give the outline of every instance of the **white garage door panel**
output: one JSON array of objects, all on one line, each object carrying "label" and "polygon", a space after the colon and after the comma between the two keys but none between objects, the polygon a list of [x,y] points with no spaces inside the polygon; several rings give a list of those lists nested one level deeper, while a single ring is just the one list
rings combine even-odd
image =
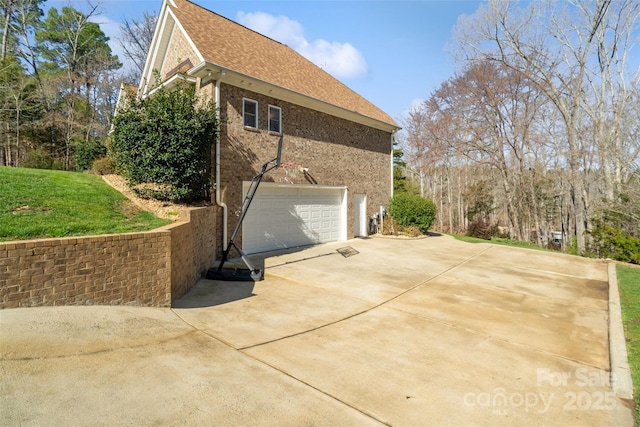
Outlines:
[{"label": "white garage door panel", "polygon": [[260,186],[253,200],[243,224],[243,252],[252,253],[327,242],[341,239],[344,221],[343,196],[345,190],[341,188],[326,188],[291,186],[272,186],[268,185]]}]

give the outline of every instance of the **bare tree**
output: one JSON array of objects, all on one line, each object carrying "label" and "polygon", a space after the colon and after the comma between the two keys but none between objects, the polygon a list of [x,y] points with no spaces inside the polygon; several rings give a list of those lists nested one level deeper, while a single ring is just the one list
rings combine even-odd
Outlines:
[{"label": "bare tree", "polygon": [[634,43],[634,35],[640,27],[640,2],[614,2],[609,7],[608,13],[614,15],[614,19],[607,19],[597,28],[594,37],[597,48],[596,52],[597,62],[587,70],[586,76],[592,97],[585,102],[584,109],[590,120],[590,133],[587,137],[591,137],[596,148],[604,183],[603,194],[608,201],[613,201],[620,189],[625,174],[634,160],[638,158],[640,142],[631,137],[633,123],[637,123],[637,118],[640,114],[633,101],[640,93],[640,73],[633,75],[627,74],[629,49]]},{"label": "bare tree", "polygon": [[33,44],[33,37],[35,29],[43,14],[40,6],[45,0],[1,0],[0,4],[5,14],[3,26],[4,31],[3,35],[2,58],[4,59],[8,52],[12,50],[14,55],[24,61],[29,70],[36,79],[41,93],[44,93],[44,86],[40,75],[36,50]]},{"label": "bare tree", "polygon": [[[557,141],[558,145],[565,147],[563,157],[569,171],[568,180],[573,218],[573,226],[579,252],[584,254],[591,202],[588,184],[588,173],[593,157],[593,141],[582,134],[586,121],[583,107],[594,100],[594,92],[589,90],[588,77],[598,58],[598,34],[610,34],[612,30],[620,33],[614,39],[627,40],[625,33],[631,30],[633,26],[622,26],[616,25],[625,15],[636,16],[637,3],[633,0],[575,0],[571,2],[539,1],[529,3],[523,10],[512,1],[492,0],[481,6],[475,14],[459,21],[455,32],[459,48],[458,57],[465,61],[495,61],[521,74],[535,85],[551,101],[564,124],[563,141]],[[627,50],[629,46],[619,43],[614,46],[619,50]]]},{"label": "bare tree", "polygon": [[[471,63],[464,72],[451,78],[436,90],[425,107],[428,112],[423,114],[432,119],[425,128],[433,129],[429,137],[447,149],[440,150],[438,164],[443,164],[448,176],[454,171],[459,174],[465,164],[484,170],[498,172],[495,176],[500,185],[501,191],[491,186],[496,193],[494,199],[499,201],[504,210],[511,236],[518,239],[529,238],[529,231],[536,215],[529,171],[532,167],[533,146],[533,124],[540,101],[539,92],[520,74],[493,62]],[[452,186],[455,176],[449,176],[447,190],[447,200],[450,209],[449,222],[453,224],[453,207]],[[470,186],[481,188],[473,181],[462,187],[462,180],[458,179],[458,201],[461,193],[468,193]],[[483,191],[489,186],[482,184]],[[483,221],[489,218],[485,215]]]},{"label": "bare tree", "polygon": [[134,18],[130,20],[126,20],[120,25],[121,37],[119,41],[124,51],[124,56],[134,64],[135,69],[130,70],[132,78],[135,82],[139,81],[144,70],[145,63],[154,34],[157,22],[157,16],[156,12],[150,13],[145,10],[141,21]]},{"label": "bare tree", "polygon": [[403,122],[404,132],[399,140],[402,150],[407,161],[407,166],[405,169],[405,173],[418,183],[420,196],[426,197],[426,178],[425,171],[430,161],[429,158],[431,152],[429,144],[430,140],[427,134],[427,119],[422,108],[415,106],[408,112],[408,116]]},{"label": "bare tree", "polygon": [[3,31],[2,36],[0,56],[0,60],[4,61],[7,56],[9,40],[9,31],[12,18],[13,14],[13,0],[0,0],[0,9],[3,13],[2,20],[2,25]]}]

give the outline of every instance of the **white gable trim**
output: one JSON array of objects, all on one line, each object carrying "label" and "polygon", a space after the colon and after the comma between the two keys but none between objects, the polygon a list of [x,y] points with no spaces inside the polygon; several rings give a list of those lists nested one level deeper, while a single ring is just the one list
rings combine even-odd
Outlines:
[{"label": "white gable trim", "polygon": [[154,73],[155,70],[161,70],[164,64],[169,45],[173,35],[176,30],[181,31],[191,48],[195,53],[198,61],[203,61],[203,57],[169,6],[169,2],[173,7],[177,7],[172,0],[164,0],[147,58],[139,87],[140,94],[146,94],[155,87],[156,83]]},{"label": "white gable trim", "polygon": [[203,56],[197,48],[195,44],[191,38],[190,38],[188,33],[185,30],[181,23],[170,9],[169,8],[169,12],[173,18],[175,23],[181,31],[185,38],[188,42],[191,48],[195,53],[197,57],[197,60],[200,62],[204,61],[204,57]]},{"label": "white gable trim", "polygon": [[119,90],[118,96],[114,113],[114,117],[117,116],[119,111],[126,108],[128,103],[127,102],[127,95],[125,87],[125,83],[121,83]]},{"label": "white gable trim", "polygon": [[181,31],[197,58],[195,58],[199,63],[186,73],[190,76],[201,77],[205,83],[213,79],[217,80],[222,73],[227,73],[223,81],[228,84],[246,89],[298,105],[306,107],[338,117],[391,133],[400,129],[396,126],[388,123],[301,93],[290,90],[207,61],[205,59],[173,12],[170,6],[177,7],[174,0],[163,0],[159,18],[139,86],[139,95],[147,94],[154,89],[157,83],[154,74],[154,70],[162,70],[165,61],[170,42],[175,31]]},{"label": "white gable trim", "polygon": [[173,19],[168,13],[167,0],[165,0],[162,5],[158,20],[143,72],[139,86],[140,93],[148,93],[150,86],[155,84],[153,72],[159,62],[158,57],[161,56],[163,61],[173,28]]},{"label": "white gable trim", "polygon": [[171,90],[181,82],[185,82],[191,85],[195,85],[197,81],[195,77],[188,76],[180,73],[174,75],[168,79],[162,82],[160,85],[153,88],[147,93],[143,93],[141,96],[144,98],[148,96],[152,96],[158,89],[163,88],[168,89],[166,90]]}]

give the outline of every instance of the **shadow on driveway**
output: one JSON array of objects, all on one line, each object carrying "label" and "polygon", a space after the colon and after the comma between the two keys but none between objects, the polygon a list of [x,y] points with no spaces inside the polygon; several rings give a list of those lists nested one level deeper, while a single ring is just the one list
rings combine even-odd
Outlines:
[{"label": "shadow on driveway", "polygon": [[253,281],[246,282],[234,281],[217,281],[201,279],[184,297],[173,303],[172,307],[181,309],[190,308],[195,308],[212,307],[256,296],[253,292],[255,284]]},{"label": "shadow on driveway", "polygon": [[222,282],[202,280],[171,309],[132,307],[52,307],[0,310],[0,425],[263,425],[267,426],[346,425],[492,425],[632,426],[630,402],[615,395],[609,383],[607,264],[601,261],[517,248],[460,242],[448,236],[412,240],[374,238],[332,243],[265,258],[265,280],[258,282]]}]

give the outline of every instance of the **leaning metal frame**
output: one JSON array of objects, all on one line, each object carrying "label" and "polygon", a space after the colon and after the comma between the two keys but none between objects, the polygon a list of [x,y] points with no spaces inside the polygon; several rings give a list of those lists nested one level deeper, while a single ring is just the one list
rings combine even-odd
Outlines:
[{"label": "leaning metal frame", "polygon": [[265,174],[281,165],[281,161],[283,138],[283,133],[279,139],[277,156],[273,159],[263,165],[261,171],[253,178],[246,196],[243,202],[241,213],[237,223],[228,243],[227,247],[223,252],[221,261],[217,269],[218,272],[222,272],[223,267],[228,258],[231,248],[235,249],[249,269],[251,276],[254,280],[259,280],[262,274],[260,270],[254,267],[243,251],[236,245],[235,240],[252,201]]}]

